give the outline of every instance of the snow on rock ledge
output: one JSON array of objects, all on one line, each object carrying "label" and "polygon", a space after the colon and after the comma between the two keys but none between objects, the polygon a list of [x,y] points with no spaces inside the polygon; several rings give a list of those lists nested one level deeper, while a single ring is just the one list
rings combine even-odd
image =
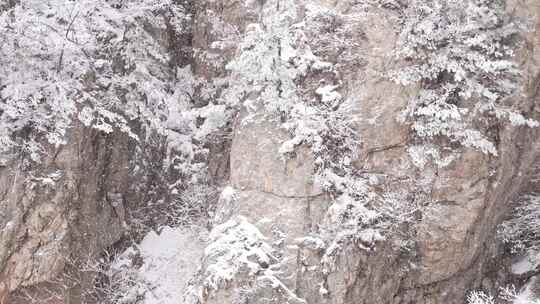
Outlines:
[{"label": "snow on rock ledge", "polygon": [[[159,234],[153,231],[149,232],[139,245],[130,247],[115,260],[111,270],[118,276],[117,280],[132,281],[125,286],[130,286],[124,290],[119,290],[119,303],[164,304],[177,304],[182,297],[190,278],[194,276],[199,267],[199,259],[203,253],[205,244],[204,239],[206,232],[203,228],[178,228],[164,227]],[[134,257],[138,254],[142,260],[142,264],[138,269],[134,264]],[[142,302],[136,300],[143,298]]]}]

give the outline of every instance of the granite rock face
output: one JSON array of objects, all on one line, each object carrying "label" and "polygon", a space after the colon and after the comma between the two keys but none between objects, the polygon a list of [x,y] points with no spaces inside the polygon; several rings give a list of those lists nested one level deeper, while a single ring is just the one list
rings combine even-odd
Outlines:
[{"label": "granite rock face", "polygon": [[[28,301],[48,299],[54,303],[90,303],[83,299],[85,294],[91,292],[96,273],[90,266],[105,251],[130,234],[136,234],[138,227],[130,225],[137,212],[146,202],[161,196],[157,190],[164,181],[153,175],[164,154],[158,149],[139,149],[134,141],[122,133],[105,134],[82,126],[77,126],[71,130],[69,143],[56,149],[52,148],[39,166],[22,158],[13,159],[0,169],[2,201],[0,211],[2,215],[0,235],[0,262],[1,267],[0,278],[1,303],[34,303]],[[148,160],[152,154],[154,162]],[[152,190],[158,192],[151,197]]]},{"label": "granite rock face", "polygon": [[[330,210],[332,198],[313,182],[314,157],[307,147],[303,147],[291,158],[284,158],[278,152],[281,144],[290,138],[278,121],[260,113],[249,116],[245,109],[240,110],[233,125],[231,148],[223,147],[231,168],[219,174],[220,183],[231,185],[236,191],[233,199],[224,200],[218,205],[213,225],[218,226],[230,220],[244,219],[258,229],[275,255],[270,262],[251,259],[262,269],[271,269],[273,274],[238,271],[228,283],[215,288],[204,287],[204,277],[195,278],[193,285],[199,292],[187,302],[203,304],[220,303],[289,303],[334,304],[463,303],[467,291],[477,288],[496,290],[498,276],[504,276],[504,266],[498,263],[501,253],[495,238],[496,228],[509,210],[508,202],[526,186],[530,176],[538,173],[533,165],[540,155],[540,130],[522,127],[507,127],[497,130],[499,157],[491,157],[473,150],[460,148],[449,165],[442,167],[429,163],[418,163],[410,156],[416,147],[410,129],[396,119],[416,89],[400,87],[383,76],[400,63],[391,54],[398,38],[399,18],[397,11],[380,6],[359,6],[358,1],[340,0],[298,1],[297,20],[288,20],[292,24],[302,21],[308,7],[330,8],[342,14],[358,16],[352,26],[345,29],[337,21],[331,29],[316,29],[306,34],[319,37],[337,35],[352,42],[336,50],[319,45],[310,45],[314,52],[336,68],[326,75],[309,74],[300,85],[307,92],[319,85],[322,78],[339,85],[339,93],[351,100],[351,115],[357,117],[356,129],[362,141],[354,166],[379,177],[374,183],[404,204],[420,204],[414,214],[416,222],[398,229],[403,235],[392,236],[370,249],[356,243],[344,244],[329,267],[323,246]],[[70,144],[51,151],[41,166],[35,167],[16,157],[0,161],[0,304],[7,304],[7,294],[19,289],[45,284],[62,277],[73,262],[95,255],[119,240],[125,231],[128,209],[136,204],[127,201],[142,199],[129,188],[138,177],[130,175],[130,144],[126,136],[115,134],[107,136],[81,127],[73,128]],[[194,74],[219,87],[230,74],[226,66],[238,51],[239,39],[250,23],[258,22],[262,10],[281,1],[203,0],[194,5],[191,66]],[[508,1],[508,10],[519,16],[536,18],[534,29],[526,34],[526,42],[516,56],[525,79],[525,89],[520,106],[538,118],[540,101],[540,5],[536,0]],[[259,282],[264,288],[255,289],[254,276],[262,278]],[[204,263],[200,275],[214,265]]]},{"label": "granite rock face", "polygon": [[29,168],[30,164],[21,159],[15,159],[0,169],[2,201],[0,208],[2,215],[0,238],[1,246],[0,259],[3,297],[16,289],[53,281],[63,273],[65,268],[79,260],[95,256],[107,247],[119,240],[122,235],[125,223],[124,194],[127,193],[129,177],[128,172],[127,138],[123,136],[104,136],[94,131],[82,129],[74,129],[72,136],[73,140],[69,144],[51,152],[39,168]]},{"label": "granite rock face", "polygon": [[[406,227],[414,244],[406,253],[391,240],[381,244],[374,251],[366,251],[353,244],[345,246],[336,259],[336,265],[326,273],[321,267],[323,256],[321,249],[305,245],[299,240],[308,235],[320,232],[331,200],[314,186],[308,174],[314,165],[309,150],[285,161],[279,157],[278,148],[288,138],[275,122],[262,115],[251,117],[247,122],[236,124],[231,152],[231,185],[240,192],[233,204],[221,205],[220,221],[240,215],[248,219],[269,239],[268,243],[280,244],[283,262],[281,282],[299,298],[309,303],[464,303],[466,291],[476,288],[497,288],[486,274],[493,275],[493,267],[501,253],[495,242],[496,227],[508,210],[508,202],[528,179],[527,169],[538,155],[538,129],[508,127],[498,131],[500,155],[497,159],[469,149],[461,149],[449,166],[441,167],[430,164],[414,164],[409,151],[415,148],[410,131],[395,119],[416,90],[403,88],[386,80],[383,75],[399,63],[389,55],[396,42],[399,19],[392,10],[369,8],[350,34],[357,44],[347,51],[356,52],[361,61],[356,64],[343,64],[344,56],[312,47],[317,54],[336,66],[336,82],[340,84],[340,92],[354,97],[354,113],[360,118],[357,127],[362,144],[356,165],[371,173],[379,173],[384,176],[381,187],[395,191],[404,202],[422,198],[430,203],[422,206],[417,213],[417,223],[412,227]],[[538,57],[540,53],[538,22],[534,31],[526,34],[526,44],[517,57],[525,74],[527,90],[521,106],[538,116],[539,93]],[[241,32],[254,13],[239,7],[236,2],[215,4],[209,1],[206,9],[221,13],[220,17]],[[237,291],[248,286],[248,277],[240,275],[223,291],[207,290],[208,294],[200,303],[223,303],[223,292],[228,293],[227,300]],[[354,14],[357,7],[350,1],[306,1],[306,5],[330,7],[344,14]],[[530,1],[509,3],[507,9],[520,16],[540,16],[539,6]],[[258,295],[249,297],[246,303],[286,303],[275,296],[270,298]],[[261,12],[265,5],[275,5],[272,1],[258,2]],[[223,58],[231,57],[229,49]],[[236,120],[243,122],[244,113]]]}]

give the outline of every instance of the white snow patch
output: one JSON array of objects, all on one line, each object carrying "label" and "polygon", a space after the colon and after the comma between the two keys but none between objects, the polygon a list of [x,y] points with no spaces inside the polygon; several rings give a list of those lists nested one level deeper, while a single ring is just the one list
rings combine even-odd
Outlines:
[{"label": "white snow patch", "polygon": [[323,282],[319,283],[320,288],[319,289],[319,294],[322,296],[326,296],[330,293],[329,292],[327,288],[326,289]]},{"label": "white snow patch", "polygon": [[139,246],[144,262],[143,266],[139,269],[141,277],[146,281],[150,283],[154,288],[151,293],[146,293],[144,304],[177,304],[181,298],[189,280],[196,272],[199,266],[199,261],[203,253],[205,244],[195,231],[186,229],[165,227],[159,235],[154,232],[150,232],[143,240]]},{"label": "white snow patch", "polygon": [[335,90],[340,86],[334,85],[327,85],[323,87],[320,87],[316,90],[316,94],[320,95],[323,103],[330,104],[335,104],[341,100],[342,99],[342,95]]},{"label": "white snow patch", "polygon": [[526,255],[518,260],[517,262],[513,264],[511,269],[513,274],[520,275],[536,269],[540,264],[540,254],[536,253],[537,254],[530,255]]},{"label": "white snow patch", "polygon": [[230,281],[243,269],[249,270],[249,275],[254,275],[262,269],[261,264],[270,265],[273,259],[271,246],[265,242],[266,239],[256,226],[252,225],[245,217],[240,216],[235,220],[230,220],[222,224],[215,227],[210,234],[209,238],[210,242],[204,251],[204,258],[208,265],[204,275],[206,277],[204,284],[213,289],[217,290],[223,285]]},{"label": "white snow patch", "polygon": [[431,161],[439,168],[444,168],[451,164],[455,159],[457,155],[451,154],[444,156],[443,155],[438,147],[431,145],[418,145],[409,147],[407,151],[411,160],[416,167],[422,169]]},{"label": "white snow patch", "polygon": [[220,201],[221,200],[225,202],[230,202],[236,199],[237,199],[238,194],[237,190],[230,186],[226,186],[221,193],[220,197]]},{"label": "white snow patch", "polygon": [[538,277],[534,277],[526,284],[518,294],[515,295],[512,304],[540,304],[540,298],[539,300],[535,294],[534,289],[534,288],[537,283]]},{"label": "white snow patch", "polygon": [[131,259],[138,251],[143,261],[142,267],[134,270],[136,273],[134,279],[138,282],[130,290],[120,291],[126,295],[122,299],[129,301],[139,295],[145,295],[142,304],[179,304],[189,281],[196,273],[200,266],[200,259],[203,255],[205,244],[204,237],[206,230],[202,228],[178,228],[164,227],[159,234],[153,231],[147,234],[140,244],[129,248],[117,258],[111,267],[112,271],[120,271],[124,269],[133,267]]},{"label": "white snow patch", "polygon": [[7,231],[13,229],[13,228],[15,225],[13,221],[8,221],[10,222],[7,222],[4,229]]}]

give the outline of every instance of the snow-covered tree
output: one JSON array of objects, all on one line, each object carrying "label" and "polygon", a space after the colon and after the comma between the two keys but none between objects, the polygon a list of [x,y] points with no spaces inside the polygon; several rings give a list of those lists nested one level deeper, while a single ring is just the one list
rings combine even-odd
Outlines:
[{"label": "snow-covered tree", "polygon": [[[310,32],[324,27],[329,18],[345,26],[352,16],[341,15],[331,10],[315,5],[305,6],[306,14],[301,21],[297,12],[301,7],[294,1],[279,1],[279,6],[268,2],[263,5],[260,18],[258,23],[248,25],[237,55],[227,66],[232,74],[231,88],[223,95],[229,103],[243,105],[249,113],[243,120],[248,123],[251,119],[267,119],[277,121],[281,127],[289,132],[291,138],[283,143],[278,152],[285,157],[294,157],[297,148],[303,146],[310,148],[315,160],[314,181],[323,187],[334,199],[331,218],[342,229],[349,229],[353,235],[362,235],[361,231],[373,225],[383,214],[373,209],[371,204],[378,198],[368,185],[367,178],[359,173],[353,162],[357,155],[360,140],[354,127],[355,120],[351,113],[350,103],[341,94],[336,70],[331,63],[314,54],[312,47],[322,47],[321,56],[344,43],[341,39],[332,40],[330,35],[320,35],[324,42],[319,40],[309,41]],[[307,79],[319,77],[326,74],[326,79],[303,82]],[[378,236],[369,240],[372,242],[382,237]]]},{"label": "snow-covered tree", "polygon": [[162,122],[167,109],[166,105],[174,95],[175,87],[168,77],[168,64],[172,57],[161,45],[167,43],[153,30],[181,32],[184,20],[189,17],[182,7],[173,3],[144,0],[122,1],[45,1],[23,0],[0,14],[0,40],[0,148],[3,153],[18,148],[29,153],[35,161],[39,159],[40,143],[59,145],[66,143],[68,129],[78,120],[84,125],[109,133],[116,129],[137,137],[130,129],[130,124],[135,121],[158,131],[163,131]]},{"label": "snow-covered tree", "polygon": [[391,73],[391,78],[402,85],[413,85],[420,88],[418,95],[410,101],[401,118],[409,124],[419,137],[430,140],[442,137],[460,145],[477,149],[488,154],[497,155],[496,143],[490,136],[490,128],[504,120],[516,125],[538,126],[537,122],[526,118],[519,110],[514,101],[519,99],[519,71],[512,59],[518,41],[519,33],[523,31],[522,23],[513,19],[505,11],[504,0],[469,0],[463,1],[441,0],[427,1],[413,0],[408,2],[403,17],[403,28],[395,53],[396,57],[404,62],[403,66]]}]

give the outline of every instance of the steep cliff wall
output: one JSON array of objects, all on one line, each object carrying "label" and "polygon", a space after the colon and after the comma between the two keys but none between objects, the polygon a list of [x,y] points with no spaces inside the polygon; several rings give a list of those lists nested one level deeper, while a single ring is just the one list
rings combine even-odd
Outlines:
[{"label": "steep cliff wall", "polygon": [[[189,51],[189,39],[172,29],[167,7],[146,5],[142,3],[115,4],[95,2],[54,2],[11,1],[1,13],[5,43],[2,48],[3,68],[17,67],[13,72],[3,73],[0,117],[2,121],[2,150],[0,160],[0,303],[81,303],[86,294],[93,294],[94,278],[100,273],[91,267],[104,251],[122,239],[136,238],[153,224],[166,221],[162,219],[148,220],[140,216],[151,204],[168,197],[167,184],[168,172],[163,168],[166,155],[165,136],[140,119],[122,118],[111,112],[92,103],[92,98],[111,107],[117,101],[129,108],[138,104],[141,97],[147,105],[152,103],[145,86],[151,87],[154,93],[168,85],[186,54],[171,45],[183,40]],[[58,30],[66,25],[66,13],[72,21],[64,35],[58,35]],[[63,139],[55,143],[49,137],[55,130],[63,134]],[[140,108],[136,112],[151,119],[153,114]],[[118,118],[126,124],[126,129],[113,124]],[[40,95],[52,87],[53,96]],[[93,117],[98,111],[109,117]],[[115,85],[121,83],[128,84],[123,89]],[[14,88],[15,96],[11,96],[9,87]],[[116,31],[125,29],[121,38]],[[55,61],[58,71],[50,66]],[[68,109],[82,110],[75,114]],[[77,115],[86,111],[89,116]],[[47,32],[42,26],[50,26]],[[10,133],[12,126],[16,132]]]},{"label": "steep cliff wall", "polygon": [[[497,226],[510,212],[510,200],[531,189],[540,153],[540,132],[533,122],[513,124],[497,118],[510,115],[515,120],[540,119],[540,7],[535,0],[509,0],[493,17],[498,23],[480,40],[502,35],[494,48],[515,53],[518,73],[488,72],[470,75],[486,80],[495,75],[520,85],[518,91],[491,90],[502,96],[504,109],[474,121],[467,113],[476,111],[473,103],[493,95],[489,90],[483,95],[459,99],[460,88],[471,85],[456,75],[459,67],[431,60],[427,50],[417,70],[428,67],[438,76],[419,76],[407,69],[420,58],[402,53],[431,32],[435,46],[447,49],[449,42],[437,41],[440,28],[428,19],[439,6],[422,6],[422,1],[276,0],[209,0],[181,3],[192,14],[180,25],[190,31],[174,32],[169,11],[158,10],[154,18],[165,21],[156,28],[147,17],[131,20],[143,28],[145,46],[161,55],[150,52],[141,66],[146,76],[136,80],[141,83],[156,78],[138,91],[143,99],[167,100],[153,107],[165,123],[158,139],[146,137],[144,128],[136,132],[138,143],[122,132],[106,134],[77,123],[69,131],[67,144],[46,150],[40,165],[20,155],[0,159],[0,303],[26,303],[29,295],[39,303],[60,285],[69,286],[49,303],[79,303],[81,294],[93,288],[91,278],[82,278],[69,285],[89,257],[94,258],[144,221],[145,225],[167,224],[179,206],[206,201],[188,216],[205,214],[211,232],[201,267],[178,303],[307,303],[311,304],[410,303],[465,303],[467,292],[476,288],[495,293],[508,279],[508,268],[501,245],[496,239]],[[451,87],[453,91],[434,115],[413,102],[419,97]],[[188,202],[186,195],[209,190],[208,185],[226,185],[215,210],[207,194]],[[444,127],[426,132],[430,115],[445,122]],[[518,35],[509,20],[525,20]],[[485,6],[500,4],[496,1],[470,1]],[[454,43],[476,43],[466,32],[463,40]],[[487,58],[462,64],[468,68]],[[396,70],[408,70],[411,75],[396,74]],[[415,106],[424,111],[410,114]],[[509,67],[503,59],[494,63]],[[449,111],[460,106],[458,114]]]},{"label": "steep cliff wall", "polygon": [[[227,40],[219,60],[233,58],[234,40],[242,45],[242,32],[252,30],[245,24],[258,23],[262,28],[261,36],[289,25],[303,30],[308,39],[294,41],[296,50],[308,48],[325,63],[334,67],[328,74],[308,63],[308,72],[295,82],[298,90],[303,90],[304,97],[314,93],[322,85],[330,83],[350,106],[350,113],[357,118],[355,124],[361,144],[355,166],[372,177],[377,189],[403,205],[413,205],[414,220],[401,223],[394,234],[389,233],[385,241],[360,240],[342,241],[328,266],[333,234],[327,231],[333,211],[332,199],[315,185],[312,174],[315,170],[314,157],[309,149],[301,149],[288,159],[279,154],[281,146],[290,137],[280,122],[265,115],[263,110],[242,110],[237,118],[231,152],[231,186],[238,191],[233,199],[218,206],[217,227],[239,227],[248,222],[263,235],[271,263],[254,253],[248,253],[247,259],[260,265],[254,266],[237,262],[235,276],[219,279],[220,250],[202,259],[206,264],[199,280],[199,296],[188,298],[197,303],[316,303],[464,303],[467,291],[477,288],[496,291],[506,271],[501,261],[502,252],[496,241],[496,227],[509,210],[509,202],[529,178],[527,173],[538,155],[538,130],[533,128],[506,126],[496,130],[498,156],[494,157],[471,148],[455,148],[453,158],[448,165],[437,165],[414,157],[418,142],[406,124],[399,123],[397,118],[418,90],[414,88],[403,88],[385,77],[401,63],[393,56],[401,26],[400,12],[391,6],[364,5],[347,1],[312,1],[216,2],[208,1],[196,20],[197,27],[211,29],[194,36],[202,48],[216,41]],[[506,8],[515,18],[526,17],[537,21],[531,31],[526,33],[524,46],[520,47],[516,57],[524,76],[524,95],[513,97],[519,107],[533,118],[538,117],[538,6],[530,2],[508,3]],[[290,65],[281,54],[276,52],[274,66]],[[323,17],[328,12],[323,26],[315,27],[318,13]],[[219,32],[214,26],[223,23],[232,30]],[[237,235],[237,228],[227,228],[222,234]],[[343,43],[332,50],[332,39],[340,39]],[[285,49],[287,36],[283,33],[279,45]],[[241,81],[242,75],[236,77],[232,69],[232,81]],[[224,248],[230,255],[233,248]]]},{"label": "steep cliff wall", "polygon": [[2,212],[4,220],[2,234],[2,280],[3,294],[13,291],[21,287],[27,287],[42,283],[52,282],[59,277],[67,266],[74,265],[90,257],[96,256],[102,250],[120,239],[125,221],[124,196],[127,192],[129,184],[127,142],[124,136],[103,136],[94,131],[81,129],[72,135],[74,139],[71,143],[57,150],[38,168],[33,167],[22,159],[17,159],[2,169]]}]

